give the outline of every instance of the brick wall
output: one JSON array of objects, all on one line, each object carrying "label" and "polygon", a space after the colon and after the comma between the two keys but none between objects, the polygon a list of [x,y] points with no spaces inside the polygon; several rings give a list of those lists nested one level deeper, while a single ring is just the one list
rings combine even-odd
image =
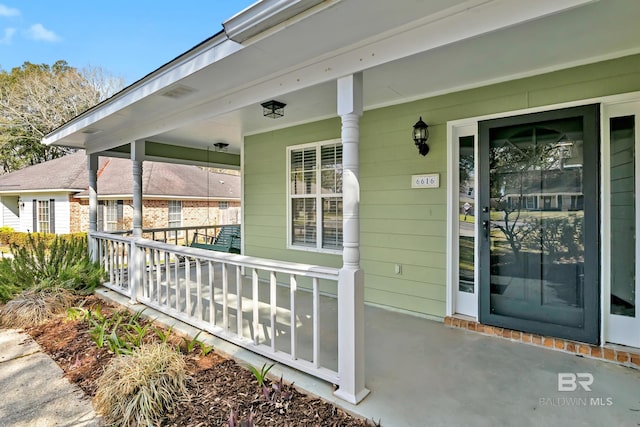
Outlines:
[{"label": "brick wall", "polygon": [[70,210],[70,233],[84,232],[88,231],[89,227],[89,203],[88,199],[80,199],[69,196]]},{"label": "brick wall", "polygon": [[[182,204],[182,226],[194,226],[239,223],[241,218],[240,213],[240,202],[228,201],[228,209],[220,209],[218,201],[198,201],[184,200]],[[168,226],[168,200],[143,200],[143,228],[163,228]],[[89,231],[89,200],[70,197],[70,222],[71,232]],[[122,229],[131,229],[133,217],[133,200],[124,200]]]}]

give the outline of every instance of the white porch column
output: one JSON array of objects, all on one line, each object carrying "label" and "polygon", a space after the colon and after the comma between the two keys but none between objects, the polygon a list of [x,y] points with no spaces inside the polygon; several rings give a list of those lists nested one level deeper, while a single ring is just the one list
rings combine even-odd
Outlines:
[{"label": "white porch column", "polygon": [[[87,154],[89,187],[89,233],[97,232],[98,197],[97,194],[97,174],[99,162],[99,156],[96,154]],[[98,261],[98,254],[96,242],[89,235],[88,242],[88,247],[91,259],[94,263]]]},{"label": "white porch column", "polygon": [[136,141],[131,144],[131,154],[133,178],[133,237],[142,237],[142,186],[143,166],[143,162],[145,155],[145,141]]},{"label": "white porch column", "polygon": [[130,254],[131,260],[129,273],[131,292],[131,303],[136,303],[138,294],[142,288],[142,276],[144,268],[144,258],[142,253],[137,247],[136,242],[142,238],[143,213],[142,215],[143,205],[142,200],[143,196],[142,185],[143,167],[143,163],[145,155],[145,140],[141,140],[131,143],[131,149],[132,170],[133,184],[133,241]]},{"label": "white porch column", "polygon": [[359,120],[363,112],[362,91],[362,74],[360,73],[341,78],[337,81],[338,95],[338,113],[342,119],[342,127],[341,136],[343,149],[343,266],[340,271],[338,285],[338,370],[340,382],[339,389],[334,393],[337,397],[356,405],[369,394],[369,390],[365,388],[364,370],[364,272],[360,267],[360,255],[359,200],[360,196],[359,183]]}]

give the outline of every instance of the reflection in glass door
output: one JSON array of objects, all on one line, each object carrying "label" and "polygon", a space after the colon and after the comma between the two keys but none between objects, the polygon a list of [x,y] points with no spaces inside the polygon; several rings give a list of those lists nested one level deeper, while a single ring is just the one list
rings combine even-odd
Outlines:
[{"label": "reflection in glass door", "polygon": [[479,123],[480,153],[481,254],[480,301],[481,322],[514,329],[595,343],[599,340],[598,200],[597,194],[598,110],[595,105],[488,121]]},{"label": "reflection in glass door", "polygon": [[638,177],[637,170],[636,153],[639,140],[636,129],[637,118],[640,111],[640,104],[622,105],[609,108],[607,120],[609,141],[608,148],[608,157],[609,229],[609,293],[606,341],[640,348],[640,323],[638,309],[639,298],[638,293],[636,257],[638,253],[637,246],[637,181]]},{"label": "reflection in glass door", "polygon": [[475,149],[475,136],[468,135],[458,137],[458,167],[459,173],[458,177],[457,218],[458,244],[457,252],[458,260],[458,272],[457,289],[455,298],[456,304],[456,313],[476,317],[478,303],[475,283],[476,277],[475,273],[476,247],[475,243],[476,223],[476,218]]}]

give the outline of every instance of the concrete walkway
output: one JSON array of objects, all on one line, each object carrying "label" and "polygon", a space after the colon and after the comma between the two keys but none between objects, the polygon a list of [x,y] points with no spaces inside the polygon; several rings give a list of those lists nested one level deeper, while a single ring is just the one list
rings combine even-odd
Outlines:
[{"label": "concrete walkway", "polygon": [[27,427],[74,426],[83,427],[103,425],[95,414],[91,403],[82,391],[63,377],[63,372],[51,358],[41,351],[40,347],[27,334],[11,329],[0,329],[0,426]]}]

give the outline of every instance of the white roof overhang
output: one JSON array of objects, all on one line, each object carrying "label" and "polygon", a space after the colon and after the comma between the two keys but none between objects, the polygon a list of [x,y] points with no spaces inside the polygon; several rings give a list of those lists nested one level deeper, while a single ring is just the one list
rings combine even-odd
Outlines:
[{"label": "white roof overhang", "polygon": [[[229,143],[228,153],[238,154],[245,135],[336,116],[336,78],[363,71],[365,109],[404,102],[429,96],[640,52],[640,28],[635,21],[640,14],[640,2],[633,0],[426,0],[360,0],[294,1],[260,1],[223,24],[229,33],[220,33],[46,136],[43,143],[85,148],[89,152],[100,152],[142,139],[179,146],[208,149],[217,141]],[[260,103],[270,99],[286,102],[285,117],[275,120],[263,117]]]}]

